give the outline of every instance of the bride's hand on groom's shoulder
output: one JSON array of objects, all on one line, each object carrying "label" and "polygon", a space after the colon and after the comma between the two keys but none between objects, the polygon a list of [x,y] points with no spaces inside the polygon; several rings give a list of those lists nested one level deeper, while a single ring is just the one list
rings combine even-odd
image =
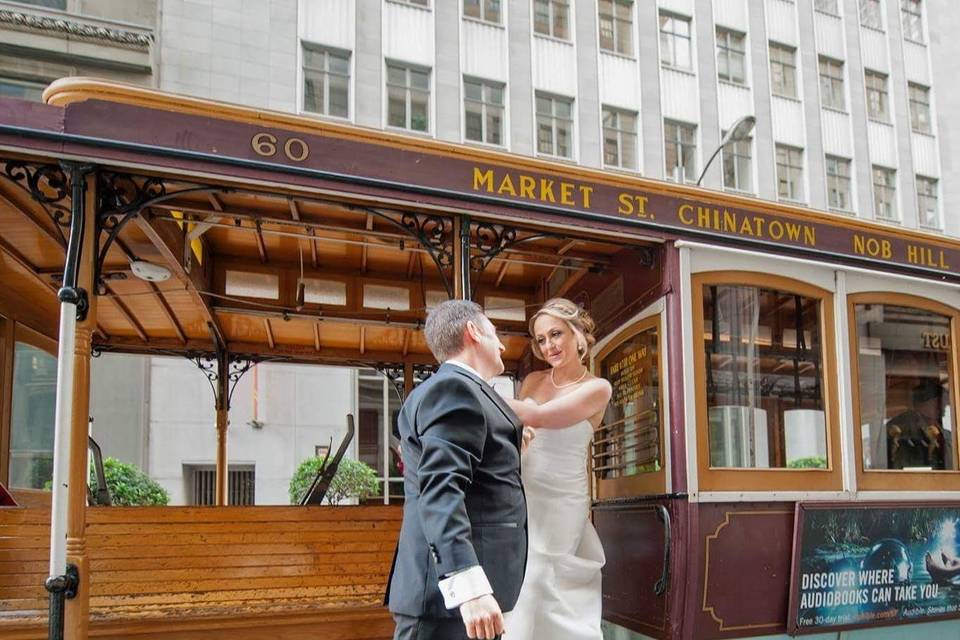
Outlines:
[{"label": "bride's hand on groom's shoulder", "polygon": [[484,595],[463,603],[459,608],[465,627],[467,636],[472,639],[492,640],[504,633],[504,624],[502,612],[496,599],[491,595]]},{"label": "bride's hand on groom's shoulder", "polygon": [[522,435],[521,454],[526,453],[531,443],[536,436],[535,430],[532,427],[526,426],[523,427]]}]

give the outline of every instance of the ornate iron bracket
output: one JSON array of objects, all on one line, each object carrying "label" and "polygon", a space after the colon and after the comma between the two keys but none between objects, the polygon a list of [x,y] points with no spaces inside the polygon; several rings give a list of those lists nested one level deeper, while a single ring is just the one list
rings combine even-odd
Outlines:
[{"label": "ornate iron bracket", "polygon": [[164,178],[154,177],[140,177],[128,174],[101,171],[98,175],[98,191],[97,232],[98,240],[106,232],[106,239],[98,243],[98,253],[96,265],[96,282],[100,283],[100,277],[103,265],[110,248],[126,224],[138,216],[146,208],[188,193],[219,192],[231,191],[218,186],[195,186],[169,192]]},{"label": "ornate iron bracket", "polygon": [[[206,377],[213,393],[216,407],[230,410],[234,392],[241,378],[255,366],[262,363],[286,360],[286,358],[273,356],[264,357],[248,354],[231,354],[212,352],[187,352],[184,356],[196,365]],[[225,389],[227,394],[221,399],[221,374],[226,371]]]},{"label": "ornate iron bracket", "polygon": [[[405,376],[404,371],[404,365],[399,363],[384,363],[382,362],[373,364],[357,361],[352,361],[347,363],[360,369],[373,369],[382,375],[391,385],[401,403],[405,400],[404,387]],[[436,372],[437,366],[429,365],[414,365],[413,370],[413,374],[415,382],[423,382]]]},{"label": "ornate iron bracket", "polygon": [[[551,237],[557,237],[556,234],[540,233],[522,237],[518,237],[517,229],[489,222],[471,222],[470,227],[474,238],[471,249],[470,264],[470,270],[475,273],[478,278],[495,258],[505,251],[525,242]],[[471,287],[472,292],[475,287]]]},{"label": "ornate iron bracket", "polygon": [[453,219],[442,216],[407,212],[400,214],[392,215],[384,211],[363,207],[363,211],[386,221],[396,228],[414,238],[429,255],[437,267],[444,285],[449,297],[453,298],[453,287],[447,272],[452,270],[453,264]]},{"label": "ornate iron bracket", "polygon": [[64,203],[71,194],[70,181],[64,168],[58,165],[38,165],[15,161],[2,162],[4,168],[0,175],[25,192],[38,202],[53,222],[64,245],[67,241],[64,231],[71,223],[71,211],[69,206]]}]

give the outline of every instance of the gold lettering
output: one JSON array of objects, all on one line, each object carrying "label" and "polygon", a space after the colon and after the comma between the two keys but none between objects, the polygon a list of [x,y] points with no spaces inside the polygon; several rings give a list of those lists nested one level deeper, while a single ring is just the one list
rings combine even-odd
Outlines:
[{"label": "gold lettering", "polygon": [[516,191],[513,182],[508,173],[504,175],[499,187],[497,193],[501,195],[507,193],[512,196],[516,196]]},{"label": "gold lettering", "polygon": [[950,266],[946,263],[945,259],[945,255],[943,250],[939,250],[939,267],[943,269],[950,269]]},{"label": "gold lettering", "polygon": [[568,205],[574,205],[575,203],[572,198],[574,186],[575,185],[571,183],[564,182],[560,183],[561,204]]},{"label": "gold lettering", "polygon": [[755,231],[756,231],[755,235],[758,237],[763,237],[764,233],[763,230],[765,219],[757,216],[754,216],[753,220],[755,225]]},{"label": "gold lettering", "polygon": [[736,233],[737,229],[736,222],[736,215],[733,213],[725,209],[723,213],[723,226],[722,231],[730,233]]},{"label": "gold lettering", "polygon": [[804,243],[809,246],[816,246],[816,228],[808,226],[804,226],[803,230],[804,232]]},{"label": "gold lettering", "polygon": [[648,196],[643,196],[635,195],[634,199],[637,205],[637,215],[640,217],[647,217],[646,205],[648,200]]},{"label": "gold lettering", "polygon": [[493,184],[494,178],[494,173],[492,169],[483,172],[478,168],[474,167],[473,190],[479,190],[485,186],[487,192],[492,192],[494,188]]},{"label": "gold lettering", "polygon": [[552,203],[556,202],[553,189],[554,181],[542,178],[540,180],[540,200],[544,202],[548,201]]},{"label": "gold lettering", "polygon": [[863,255],[865,251],[865,246],[864,237],[854,233],[853,241],[854,247],[854,252]]},{"label": "gold lettering", "polygon": [[[628,216],[633,214],[634,209],[632,197],[629,193],[620,193],[618,197],[619,204],[618,213]],[[689,206],[688,204],[683,206]]]},{"label": "gold lettering", "polygon": [[710,228],[710,209],[705,207],[697,207],[697,215],[698,213],[697,225],[702,228]]},{"label": "gold lettering", "polygon": [[784,231],[784,225],[776,220],[772,220],[768,226],[768,233],[771,239],[775,240],[779,240],[783,237]]},{"label": "gold lettering", "polygon": [[[583,202],[583,208],[588,209],[590,208],[590,197],[594,188],[580,184],[579,188],[581,193],[581,197]],[[646,199],[644,197],[644,202]]]},{"label": "gold lettering", "polygon": [[745,234],[753,236],[754,234],[752,227],[750,225],[750,220],[745,217],[742,221],[741,226],[739,231],[741,234]]},{"label": "gold lettering", "polygon": [[800,234],[801,226],[795,223],[789,223],[785,223],[788,238],[793,241],[799,240]]},{"label": "gold lettering", "polygon": [[519,179],[519,186],[520,184],[519,193],[520,197],[531,199],[536,199],[535,191],[536,185],[536,180],[530,176],[521,175]]},{"label": "gold lettering", "polygon": [[907,245],[907,261],[911,263],[918,264],[918,256],[917,247],[913,245]]},{"label": "gold lettering", "polygon": [[683,225],[691,225],[695,223],[692,217],[689,217],[693,209],[693,206],[689,204],[682,204],[678,209],[678,216]]}]

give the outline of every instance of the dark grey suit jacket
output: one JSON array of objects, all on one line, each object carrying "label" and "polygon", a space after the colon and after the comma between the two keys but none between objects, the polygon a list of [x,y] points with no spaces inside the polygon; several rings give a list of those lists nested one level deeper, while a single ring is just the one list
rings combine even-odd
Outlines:
[{"label": "dark grey suit jacket", "polygon": [[402,528],[386,597],[391,612],[417,617],[441,618],[459,616],[459,610],[446,610],[438,584],[440,578],[477,564],[482,566],[502,610],[509,611],[515,605],[525,571],[527,548],[527,512],[520,474],[520,446],[523,427],[515,414],[487,383],[461,367],[444,363],[436,374],[416,388],[401,408],[399,422],[404,468],[405,501]]}]

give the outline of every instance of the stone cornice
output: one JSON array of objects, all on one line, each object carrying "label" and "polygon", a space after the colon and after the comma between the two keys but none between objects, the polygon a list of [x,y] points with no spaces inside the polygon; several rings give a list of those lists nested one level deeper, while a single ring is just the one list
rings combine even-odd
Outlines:
[{"label": "stone cornice", "polygon": [[90,23],[65,17],[54,17],[0,8],[0,28],[12,29],[100,42],[115,46],[137,50],[148,51],[153,39],[152,33],[145,31],[135,31],[106,26],[102,24]]}]

